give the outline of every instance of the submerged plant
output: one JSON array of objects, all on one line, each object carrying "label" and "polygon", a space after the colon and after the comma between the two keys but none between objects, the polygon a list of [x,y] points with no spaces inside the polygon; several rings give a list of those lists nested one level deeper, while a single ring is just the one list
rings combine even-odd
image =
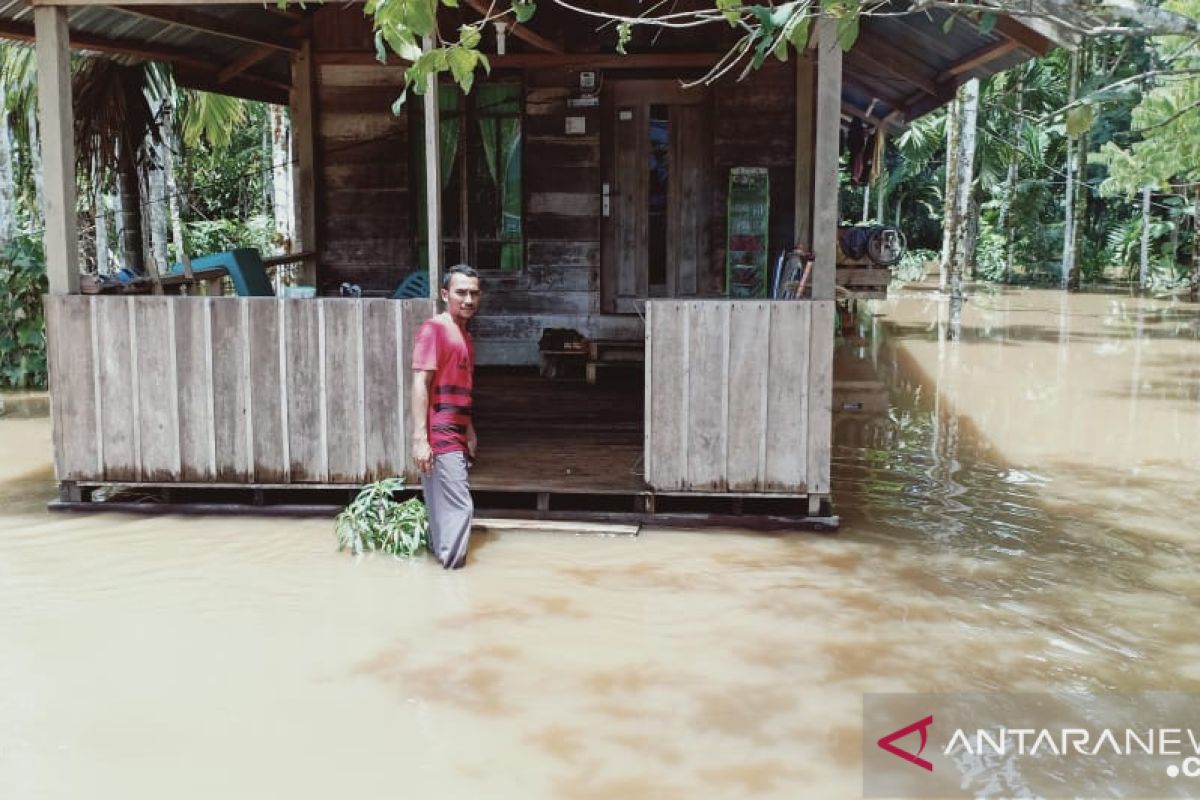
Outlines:
[{"label": "submerged plant", "polygon": [[423,503],[415,497],[403,502],[393,500],[393,493],[405,487],[401,478],[390,478],[365,486],[347,508],[337,516],[335,532],[339,551],[350,548],[356,556],[366,551],[383,551],[398,557],[409,557],[417,555],[428,545],[428,513]]}]

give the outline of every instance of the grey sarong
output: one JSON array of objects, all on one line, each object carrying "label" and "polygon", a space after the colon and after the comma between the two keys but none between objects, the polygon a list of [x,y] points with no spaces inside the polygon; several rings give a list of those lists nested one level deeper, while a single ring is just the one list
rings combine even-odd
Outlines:
[{"label": "grey sarong", "polygon": [[468,549],[473,515],[473,503],[469,488],[466,455],[461,452],[434,455],[431,474],[422,475],[422,484],[430,522],[430,549],[446,569],[457,569],[464,566]]}]

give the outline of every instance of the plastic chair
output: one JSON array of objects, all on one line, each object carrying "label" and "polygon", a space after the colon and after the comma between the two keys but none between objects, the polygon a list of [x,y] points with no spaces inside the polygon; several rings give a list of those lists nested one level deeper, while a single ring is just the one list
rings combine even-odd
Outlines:
[{"label": "plastic chair", "polygon": [[423,271],[415,271],[406,276],[392,295],[392,299],[421,299],[429,297],[429,282],[428,273]]},{"label": "plastic chair", "polygon": [[[238,296],[252,296],[269,297],[275,294],[259,252],[256,248],[240,248],[233,250],[209,255],[191,260],[192,270],[197,271],[218,267],[225,268]],[[177,274],[183,273],[183,264],[175,263],[170,272]]]}]

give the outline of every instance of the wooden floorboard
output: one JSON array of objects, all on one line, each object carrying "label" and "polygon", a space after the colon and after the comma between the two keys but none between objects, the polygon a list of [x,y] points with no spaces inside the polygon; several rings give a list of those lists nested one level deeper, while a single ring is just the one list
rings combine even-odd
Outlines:
[{"label": "wooden floorboard", "polygon": [[568,492],[638,492],[644,490],[642,458],[642,374],[638,371],[615,371],[611,379],[592,386],[584,381],[541,378],[536,371],[490,370],[481,368],[476,374],[474,406],[480,453],[470,476],[473,490]]}]

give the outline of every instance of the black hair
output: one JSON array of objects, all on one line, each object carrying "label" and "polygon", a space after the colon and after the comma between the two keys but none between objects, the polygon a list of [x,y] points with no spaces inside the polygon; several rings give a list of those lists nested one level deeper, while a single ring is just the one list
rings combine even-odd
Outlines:
[{"label": "black hair", "polygon": [[454,275],[461,275],[467,278],[472,278],[479,279],[479,274],[475,269],[466,264],[459,264],[447,269],[443,276],[442,285],[442,289],[448,289]]}]

